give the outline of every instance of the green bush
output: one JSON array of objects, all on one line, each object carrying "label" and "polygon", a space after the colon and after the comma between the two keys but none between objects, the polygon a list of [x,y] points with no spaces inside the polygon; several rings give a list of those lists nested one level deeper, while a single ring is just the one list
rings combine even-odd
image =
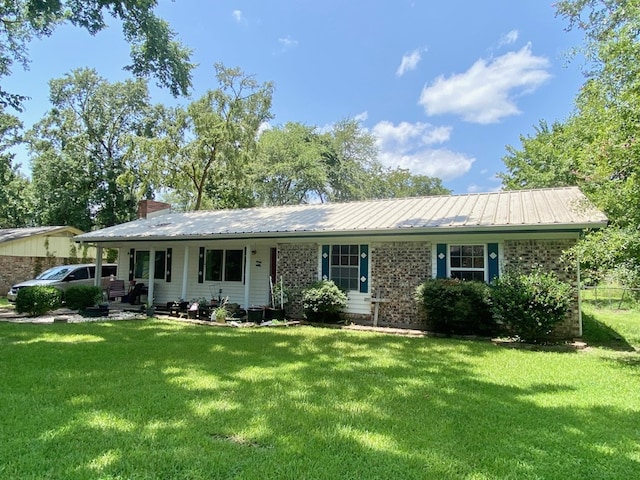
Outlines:
[{"label": "green bush", "polygon": [[19,289],[16,299],[15,308],[18,313],[27,313],[31,316],[39,316],[61,307],[62,296],[61,291],[54,287],[46,286],[34,286]]},{"label": "green bush", "polygon": [[514,271],[505,273],[495,280],[492,286],[492,293],[494,318],[505,325],[510,333],[525,341],[538,341],[543,339],[551,333],[555,325],[563,320],[571,304],[573,293],[572,287],[568,284],[559,280],[553,272],[545,272],[538,268],[527,274],[522,272]]},{"label": "green bush", "polygon": [[491,311],[491,302],[489,288],[484,282],[470,281],[461,281],[457,279],[429,279],[417,287],[415,294],[415,300],[423,309],[427,316],[427,326],[437,332],[449,334],[479,334],[484,335],[494,333],[496,328]]},{"label": "green bush", "polygon": [[347,307],[347,295],[332,281],[323,281],[316,281],[302,291],[302,305],[306,318],[313,321],[327,321],[331,322],[339,320],[339,313]]},{"label": "green bush", "polygon": [[85,310],[89,307],[94,306],[102,300],[102,290],[100,287],[87,285],[76,285],[68,288],[64,293],[64,299],[67,307],[74,310]]}]

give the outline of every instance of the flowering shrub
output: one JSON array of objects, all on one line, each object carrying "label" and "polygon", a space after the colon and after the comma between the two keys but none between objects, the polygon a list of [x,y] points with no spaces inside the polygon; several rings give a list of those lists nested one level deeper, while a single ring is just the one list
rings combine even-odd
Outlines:
[{"label": "flowering shrub", "polygon": [[336,321],[339,317],[339,313],[347,307],[347,295],[334,282],[330,281],[318,281],[313,283],[302,291],[302,304],[305,315],[308,319],[316,321]]}]

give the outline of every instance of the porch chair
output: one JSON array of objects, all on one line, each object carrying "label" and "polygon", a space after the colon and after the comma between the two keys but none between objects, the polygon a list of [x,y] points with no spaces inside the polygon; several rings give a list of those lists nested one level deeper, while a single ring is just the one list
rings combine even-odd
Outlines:
[{"label": "porch chair", "polygon": [[124,280],[111,280],[107,288],[108,296],[108,300],[114,300],[118,298],[122,299],[126,294]]}]

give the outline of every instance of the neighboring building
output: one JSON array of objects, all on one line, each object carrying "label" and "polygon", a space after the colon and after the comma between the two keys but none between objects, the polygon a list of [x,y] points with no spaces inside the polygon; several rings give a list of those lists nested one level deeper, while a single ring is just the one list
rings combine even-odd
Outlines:
[{"label": "neighboring building", "polygon": [[[559,258],[562,252],[576,242],[585,230],[607,226],[606,216],[592,206],[577,187],[561,188],[445,196],[180,213],[158,212],[143,219],[79,235],[76,240],[98,246],[120,249],[119,273],[122,279],[148,283],[150,276],[149,293],[157,304],[183,298],[229,296],[230,301],[246,306],[267,304],[269,300],[269,276],[291,288],[303,287],[320,278],[332,279],[349,290],[348,315],[357,321],[370,324],[376,297],[391,300],[379,305],[379,324],[415,328],[423,326],[425,321],[413,299],[414,288],[427,278],[448,277],[489,281],[506,268],[517,265],[525,269],[538,265],[556,271],[561,278],[576,285],[579,273],[576,266],[560,265]],[[582,333],[577,295],[572,312],[555,333],[559,336],[570,337]],[[300,305],[293,304],[288,313],[297,317],[302,314]]]},{"label": "neighboring building", "polygon": [[91,248],[90,252],[82,252],[72,238],[83,232],[79,229],[66,226],[46,226],[39,227],[0,229],[0,295],[4,296],[12,285],[27,280],[32,279],[47,268],[72,262],[78,263],[78,259],[87,253],[91,253],[91,259],[95,258],[95,249]]}]

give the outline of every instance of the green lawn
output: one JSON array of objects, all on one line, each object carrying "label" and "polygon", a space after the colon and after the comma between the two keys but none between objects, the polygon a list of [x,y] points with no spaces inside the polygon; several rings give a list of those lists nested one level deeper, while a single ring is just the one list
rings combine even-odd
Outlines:
[{"label": "green lawn", "polygon": [[[489,479],[494,478],[623,479],[637,477],[640,465],[640,353],[600,337],[603,347],[568,353],[508,349],[485,342],[427,338],[413,338],[308,327],[257,329],[212,328],[157,320],[126,322],[40,325],[0,323],[0,479],[127,479],[131,478],[186,479],[335,479],[339,478],[370,479]],[[606,326],[594,308],[590,322]],[[610,324],[604,335],[621,335]]]}]

